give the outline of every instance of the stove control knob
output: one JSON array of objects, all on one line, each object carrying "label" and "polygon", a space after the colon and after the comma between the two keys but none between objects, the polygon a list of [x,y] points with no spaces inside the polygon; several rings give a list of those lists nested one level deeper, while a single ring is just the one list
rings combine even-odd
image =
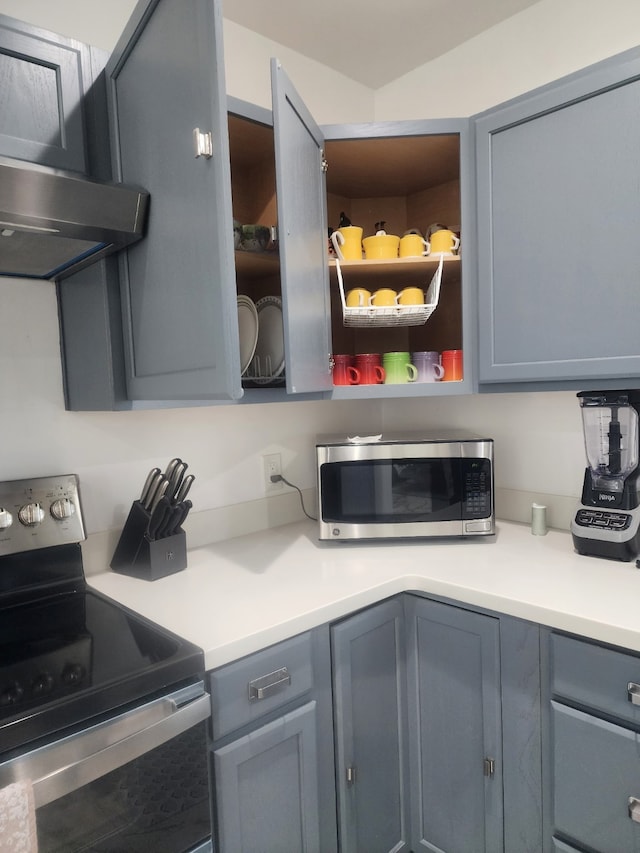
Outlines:
[{"label": "stove control knob", "polygon": [[0,707],[5,706],[17,705],[22,699],[24,694],[24,689],[20,683],[15,681],[9,683],[0,690]]},{"label": "stove control knob", "polygon": [[69,518],[74,515],[76,509],[74,504],[69,498],[63,498],[59,499],[56,499],[52,504],[50,508],[51,515],[57,520],[63,520]]},{"label": "stove control knob", "polygon": [[63,681],[66,685],[71,686],[79,684],[85,676],[85,668],[80,664],[67,664],[64,668],[61,675]]},{"label": "stove control knob", "polygon": [[48,672],[42,672],[35,677],[31,684],[31,691],[34,697],[38,697],[43,696],[51,692],[54,685],[54,679]]},{"label": "stove control knob", "polygon": [[12,525],[13,521],[13,517],[11,513],[3,507],[0,507],[0,531],[8,528]]},{"label": "stove control knob", "polygon": [[45,516],[44,510],[40,504],[36,502],[36,503],[25,504],[20,508],[18,513],[19,521],[25,526],[31,527],[36,526],[42,522]]}]

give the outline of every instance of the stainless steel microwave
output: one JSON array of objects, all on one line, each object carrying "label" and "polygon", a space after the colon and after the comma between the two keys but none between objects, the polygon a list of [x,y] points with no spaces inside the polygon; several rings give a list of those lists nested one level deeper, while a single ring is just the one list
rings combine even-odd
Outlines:
[{"label": "stainless steel microwave", "polygon": [[316,443],[317,460],[319,539],[337,541],[433,537],[459,537],[489,535],[495,533],[493,466],[493,440],[458,431],[448,431],[444,434],[392,435],[361,437],[320,436]]}]

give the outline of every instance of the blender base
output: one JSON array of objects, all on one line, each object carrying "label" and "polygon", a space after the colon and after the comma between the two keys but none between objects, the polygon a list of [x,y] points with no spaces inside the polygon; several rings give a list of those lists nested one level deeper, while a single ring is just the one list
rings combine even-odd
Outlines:
[{"label": "blender base", "polygon": [[[633,561],[640,553],[640,508],[626,512],[607,513],[580,504],[571,524],[571,530],[574,547],[578,554],[622,561]],[[598,526],[606,516],[614,516],[613,523],[619,525],[618,529],[605,529]],[[591,523],[587,521],[592,515]]]}]

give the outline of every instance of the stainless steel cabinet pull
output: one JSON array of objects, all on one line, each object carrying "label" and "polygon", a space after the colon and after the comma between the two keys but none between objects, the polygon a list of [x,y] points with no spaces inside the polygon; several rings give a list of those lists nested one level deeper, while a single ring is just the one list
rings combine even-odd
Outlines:
[{"label": "stainless steel cabinet pull", "polygon": [[195,158],[202,157],[209,159],[213,156],[213,149],[212,136],[211,132],[203,132],[198,128],[194,128],[193,135],[195,150]]},{"label": "stainless steel cabinet pull", "polygon": [[636,705],[640,705],[640,684],[632,682],[628,682],[627,688],[628,692],[628,699],[632,704]]},{"label": "stainless steel cabinet pull", "polygon": [[346,770],[346,777],[347,785],[350,786],[354,785],[356,782],[356,767],[348,767]]},{"label": "stainless steel cabinet pull", "polygon": [[484,765],[484,775],[487,777],[493,777],[495,772],[495,760],[491,758],[485,758],[483,763]]},{"label": "stainless steel cabinet pull", "polygon": [[282,668],[253,680],[248,685],[248,695],[250,701],[256,701],[268,698],[291,684],[291,677],[286,667]]},{"label": "stainless steel cabinet pull", "polygon": [[640,823],[640,799],[633,797],[628,797],[628,813],[630,818],[635,822]]}]

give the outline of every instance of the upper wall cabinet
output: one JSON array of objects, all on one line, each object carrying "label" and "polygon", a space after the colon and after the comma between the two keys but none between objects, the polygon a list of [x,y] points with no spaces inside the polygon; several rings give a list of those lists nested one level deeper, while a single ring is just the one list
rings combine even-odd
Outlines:
[{"label": "upper wall cabinet", "polygon": [[152,196],[146,238],[121,256],[121,281],[128,396],[133,400],[233,399],[241,396],[237,309],[233,285],[234,274],[229,149],[222,55],[222,22],[219,5],[206,0],[191,0],[182,3],[159,1],[139,4],[107,66],[116,179],[146,187]]},{"label": "upper wall cabinet", "polygon": [[83,77],[88,55],[86,46],[0,14],[0,155],[25,160],[60,169],[83,172],[87,171],[85,152],[85,135],[82,105],[85,83]]},{"label": "upper wall cabinet", "polygon": [[[115,178],[147,188],[152,198],[146,239],[122,255],[120,268],[127,394],[131,401],[230,401],[328,395],[357,397],[415,395],[457,392],[471,389],[474,346],[470,280],[466,268],[473,259],[470,126],[468,121],[319,128],[277,62],[272,64],[273,112],[225,97],[221,9],[216,0],[148,0],[139,4],[107,67]],[[329,258],[328,226],[337,226],[340,210],[363,222],[365,237],[382,218],[398,233],[440,222],[462,231],[466,255],[446,258],[436,311],[426,326],[347,329],[341,309],[336,268]],[[332,354],[463,348],[465,356],[464,379],[455,382],[333,388]],[[438,268],[438,257],[380,265],[365,261],[344,272],[345,287],[421,287],[426,291]],[[247,233],[246,226],[264,226],[265,243]],[[365,156],[367,167],[355,175],[353,165]]]},{"label": "upper wall cabinet", "polygon": [[546,382],[548,386],[563,380],[622,380],[640,375],[638,316],[640,309],[640,255],[636,250],[640,217],[640,51],[634,50],[533,92],[477,117],[479,313],[479,378],[481,383]]}]

